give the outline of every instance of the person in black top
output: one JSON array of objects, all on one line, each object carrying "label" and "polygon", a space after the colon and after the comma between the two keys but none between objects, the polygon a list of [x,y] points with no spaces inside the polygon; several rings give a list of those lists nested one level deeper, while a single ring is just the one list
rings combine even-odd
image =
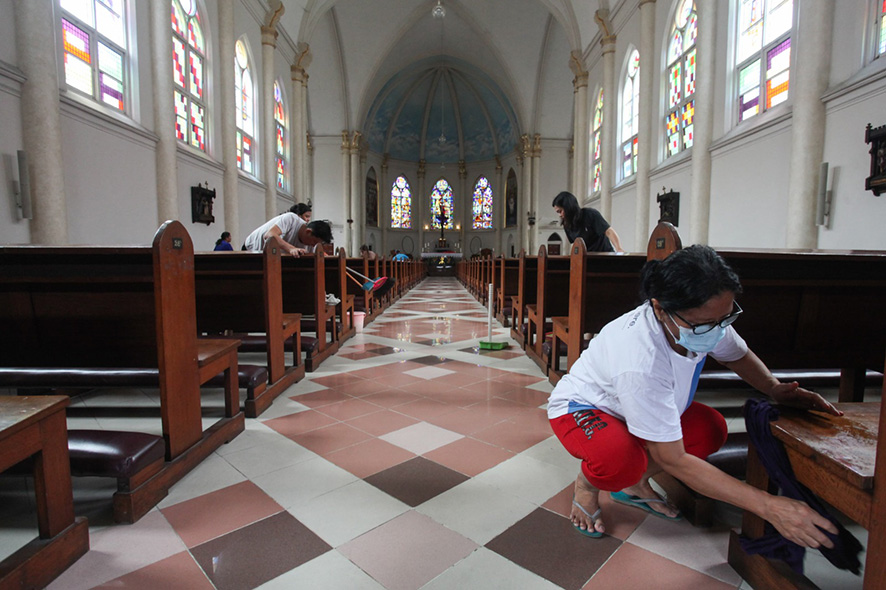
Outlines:
[{"label": "person in black top", "polygon": [[597,210],[590,207],[580,208],[576,197],[570,193],[565,191],[558,194],[554,199],[552,205],[560,218],[570,244],[578,237],[582,238],[588,251],[609,252],[623,252],[617,232],[610,225]]}]

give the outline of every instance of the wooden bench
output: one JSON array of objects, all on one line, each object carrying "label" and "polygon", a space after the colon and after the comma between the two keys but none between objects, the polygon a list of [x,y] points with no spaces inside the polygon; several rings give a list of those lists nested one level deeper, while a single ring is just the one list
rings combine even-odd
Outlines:
[{"label": "wooden bench", "polygon": [[[193,245],[181,222],[165,222],[155,236],[152,247],[58,247],[13,246],[0,249],[0,323],[18,337],[0,339],[0,387],[125,387],[131,379],[149,377],[160,390],[160,415],[166,455],[165,467],[128,494],[125,505],[115,503],[115,520],[133,523],[165,496],[168,489],[217,448],[244,430],[244,416],[239,410],[237,340],[197,339]],[[224,373],[224,416],[204,431],[202,423],[200,385]]]},{"label": "wooden bench", "polygon": [[[525,348],[528,356],[547,374],[549,359],[543,350],[546,334],[552,330],[552,317],[568,315],[570,300],[570,267],[571,261],[570,256],[547,256],[546,246],[541,246],[538,255],[536,298],[535,303],[526,305],[527,325]],[[559,354],[556,349],[553,354]]]},{"label": "wooden bench", "polygon": [[[269,407],[275,398],[305,376],[305,367],[301,357],[301,313],[283,314],[281,261],[282,251],[269,240],[263,253],[241,252],[209,252],[197,254],[195,258],[195,272],[197,307],[197,328],[201,334],[231,334],[245,343],[240,350],[262,348],[267,352],[268,383],[257,388],[248,388],[244,407],[247,417],[256,417]],[[286,367],[285,348],[288,341],[290,345],[293,359],[291,366]]]},{"label": "wooden bench", "polygon": [[[296,258],[288,256],[281,257],[281,274],[283,294],[283,312],[289,314],[301,314],[302,347],[305,353],[305,370],[312,373],[326,358],[338,351],[339,345],[335,323],[336,307],[327,305],[325,300],[326,290],[325,258],[321,252]],[[314,336],[306,336],[306,332],[312,332]]]},{"label": "wooden bench", "polygon": [[340,248],[335,256],[326,257],[324,261],[325,269],[325,284],[326,292],[334,295],[341,302],[334,306],[337,326],[339,326],[336,338],[340,343],[354,336],[356,332],[354,324],[355,296],[348,293],[348,284],[351,280],[347,278],[346,265],[346,254],[344,248]]},{"label": "wooden bench", "polygon": [[505,327],[509,327],[511,317],[514,312],[513,307],[514,297],[519,296],[519,286],[520,260],[517,258],[499,258],[497,263],[498,271],[498,288],[496,292],[496,316],[500,323]]},{"label": "wooden bench", "polygon": [[[771,423],[773,435],[783,443],[796,479],[829,504],[868,530],[863,586],[864,590],[880,590],[886,587],[886,528],[883,524],[886,513],[886,437],[877,436],[886,426],[886,410],[878,403],[840,403],[836,406],[845,413],[843,417],[836,417],[821,413],[782,410],[780,419]],[[730,565],[757,590],[798,590],[816,587],[810,580],[758,555],[748,555],[740,545],[738,534],[733,531],[730,536],[728,559]],[[748,483],[765,490],[770,490],[770,482],[752,445],[748,461]],[[746,511],[743,516],[741,532],[752,540],[764,534],[764,521],[754,514]]]},{"label": "wooden bench", "polygon": [[526,345],[526,330],[527,306],[535,304],[537,296],[538,266],[538,256],[527,256],[525,251],[521,250],[518,259],[518,284],[517,295],[512,298],[511,329],[511,335],[524,349]]}]

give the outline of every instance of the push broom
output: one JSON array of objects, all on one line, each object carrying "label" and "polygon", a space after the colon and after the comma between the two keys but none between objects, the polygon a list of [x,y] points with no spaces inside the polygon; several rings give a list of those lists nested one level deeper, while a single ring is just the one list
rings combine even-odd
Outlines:
[{"label": "push broom", "polygon": [[509,344],[506,342],[494,342],[492,338],[493,305],[494,287],[492,282],[487,286],[489,287],[488,304],[488,339],[485,341],[480,341],[479,345],[481,350],[502,350],[508,348]]},{"label": "push broom", "polygon": [[[376,279],[371,279],[351,268],[346,267],[349,277],[362,287],[366,291],[372,292],[375,296],[380,297],[389,291],[394,285],[396,280],[388,277],[380,277]],[[367,282],[362,283],[356,279],[353,274]]]}]

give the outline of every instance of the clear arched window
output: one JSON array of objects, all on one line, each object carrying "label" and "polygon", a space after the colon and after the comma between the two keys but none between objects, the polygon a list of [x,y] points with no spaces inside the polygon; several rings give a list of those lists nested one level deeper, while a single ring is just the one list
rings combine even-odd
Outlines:
[{"label": "clear arched window", "polygon": [[411,192],[408,180],[402,175],[397,177],[392,186],[391,193],[391,227],[397,229],[411,229]]},{"label": "clear arched window", "polygon": [[472,224],[473,229],[493,229],[493,192],[489,182],[486,177],[481,176],[477,181],[474,187],[472,205],[472,215],[473,219]]},{"label": "clear arched window", "polygon": [[667,149],[667,156],[671,156],[693,146],[694,97],[696,82],[696,57],[697,13],[694,0],[678,0],[667,46],[666,70],[668,94],[668,113],[665,120]]},{"label": "clear arched window", "polygon": [[202,19],[195,0],[172,0],[173,57],[175,90],[174,97],[176,120],[176,132],[178,139],[202,151],[206,150],[206,122],[208,118],[205,92],[206,50]]},{"label": "clear arched window", "polygon": [[594,108],[593,115],[591,133],[591,144],[590,155],[592,175],[591,180],[591,193],[595,193],[601,191],[602,187],[602,164],[601,159],[602,141],[603,97],[603,90],[601,87],[598,92]]},{"label": "clear arched window", "polygon": [[431,194],[431,204],[432,224],[434,228],[441,229],[441,223],[439,217],[442,215],[446,217],[444,229],[451,229],[454,227],[453,220],[454,215],[453,200],[453,193],[450,185],[446,179],[442,178],[437,181]]},{"label": "clear arched window", "polygon": [[879,56],[886,54],[886,0],[877,0],[877,20],[878,24],[877,47],[876,55]]},{"label": "clear arched window", "polygon": [[739,0],[738,13],[738,28],[736,52],[736,68],[738,95],[738,120],[743,121],[788,99],[791,52],[791,35],[793,23],[793,0]]},{"label": "clear arched window", "polygon": [[278,81],[274,81],[274,114],[276,130],[276,136],[275,149],[276,151],[277,187],[285,190],[287,187],[287,166],[286,149],[288,140],[286,126],[286,114],[283,99],[282,90]]},{"label": "clear arched window", "polygon": [[125,0],[60,0],[65,82],[67,86],[119,111],[127,111],[126,84],[128,66]]},{"label": "clear arched window", "polygon": [[627,178],[633,175],[637,169],[638,146],[639,108],[639,52],[634,48],[627,61],[622,94],[622,118],[621,149],[623,178]]},{"label": "clear arched window", "polygon": [[236,151],[238,167],[245,172],[253,174],[255,169],[254,115],[255,111],[254,99],[255,95],[254,86],[250,68],[249,58],[245,43],[241,39],[235,43],[235,91],[237,112],[236,117]]}]

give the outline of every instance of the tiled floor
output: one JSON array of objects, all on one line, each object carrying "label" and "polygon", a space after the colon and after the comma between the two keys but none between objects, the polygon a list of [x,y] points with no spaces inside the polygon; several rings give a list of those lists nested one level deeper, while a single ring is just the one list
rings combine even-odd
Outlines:
[{"label": "tiled floor", "polygon": [[[509,350],[480,353],[478,341],[487,337],[486,313],[453,278],[427,279],[342,348],[338,354],[284,394],[258,419],[248,419],[246,432],[216,452],[172,489],[160,505],[134,525],[112,525],[108,505],[114,482],[76,480],[76,512],[90,517],[91,551],[52,584],[51,589],[121,588],[316,589],[639,589],[708,590],[748,588],[726,562],[728,526],[739,522],[736,511],[722,509],[723,525],[701,530],[682,522],[668,522],[602,498],[608,534],[599,540],[576,534],[567,518],[577,465],[552,435],[543,409],[551,386],[497,323],[493,337],[511,342]],[[69,426],[159,431],[155,392],[108,392],[76,400]],[[5,556],[35,535],[28,482],[14,478],[0,481],[0,556]],[[806,567],[822,588],[860,589],[861,579],[834,571],[817,552],[810,552]],[[697,398],[728,410],[737,407],[744,395],[702,391]],[[143,408],[127,418],[108,417],[97,408],[110,402]],[[732,429],[744,427],[734,411],[725,411]]]}]

